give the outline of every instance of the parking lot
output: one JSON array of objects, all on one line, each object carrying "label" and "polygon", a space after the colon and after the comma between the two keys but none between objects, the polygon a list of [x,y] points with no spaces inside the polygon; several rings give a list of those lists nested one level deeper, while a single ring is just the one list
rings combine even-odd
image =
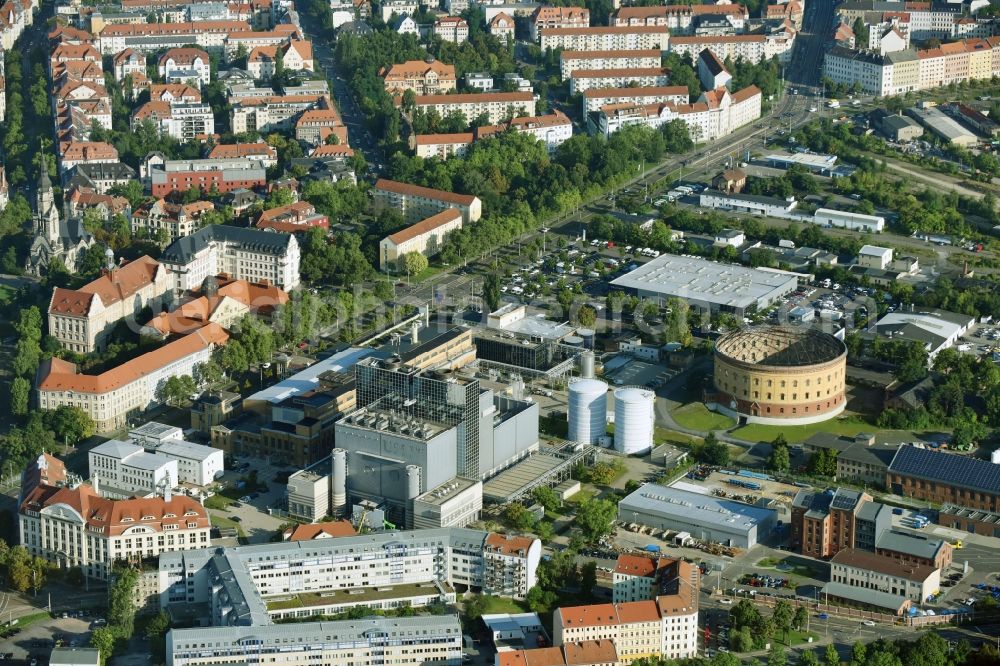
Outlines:
[{"label": "parking lot", "polygon": [[52,648],[58,643],[70,647],[80,647],[89,645],[91,631],[95,626],[95,618],[87,617],[69,617],[67,612],[67,617],[45,619],[35,622],[10,638],[0,641],[0,654],[4,655],[4,660],[12,660],[30,664],[32,659],[35,659],[36,666],[47,665]]}]

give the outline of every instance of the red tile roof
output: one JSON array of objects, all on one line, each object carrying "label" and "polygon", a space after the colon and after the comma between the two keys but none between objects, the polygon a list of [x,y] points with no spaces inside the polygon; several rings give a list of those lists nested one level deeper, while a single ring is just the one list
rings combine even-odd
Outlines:
[{"label": "red tile roof", "polygon": [[375,185],[375,189],[382,191],[408,196],[417,196],[470,207],[474,202],[476,197],[399,182],[386,179],[379,179]]}]

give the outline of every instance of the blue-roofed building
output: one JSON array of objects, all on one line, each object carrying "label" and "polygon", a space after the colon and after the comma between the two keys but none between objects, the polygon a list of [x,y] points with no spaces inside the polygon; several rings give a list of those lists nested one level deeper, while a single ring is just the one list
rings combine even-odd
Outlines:
[{"label": "blue-roofed building", "polygon": [[1000,511],[1000,465],[963,455],[947,453],[931,449],[905,446],[899,449],[889,466],[887,476],[887,487],[895,494],[926,500],[940,504],[948,503],[971,508],[994,512]]}]

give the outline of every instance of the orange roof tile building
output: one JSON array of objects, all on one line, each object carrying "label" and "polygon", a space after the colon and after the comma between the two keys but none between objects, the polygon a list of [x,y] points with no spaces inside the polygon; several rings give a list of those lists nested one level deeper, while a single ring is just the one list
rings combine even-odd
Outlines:
[{"label": "orange roof tile building", "polygon": [[65,348],[78,353],[89,353],[103,349],[113,328],[122,320],[137,315],[144,307],[157,307],[171,286],[166,270],[148,255],[118,267],[112,263],[99,278],[76,290],[56,287],[51,298],[48,313],[48,330]]}]

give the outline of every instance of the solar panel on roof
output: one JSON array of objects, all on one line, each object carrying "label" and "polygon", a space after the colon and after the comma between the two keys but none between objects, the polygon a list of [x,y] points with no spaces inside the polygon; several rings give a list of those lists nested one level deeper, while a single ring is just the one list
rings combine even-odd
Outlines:
[{"label": "solar panel on roof", "polygon": [[986,492],[1000,494],[1000,466],[989,462],[954,454],[942,453],[910,446],[904,446],[900,448],[889,467],[890,472],[902,475],[911,476]]}]

